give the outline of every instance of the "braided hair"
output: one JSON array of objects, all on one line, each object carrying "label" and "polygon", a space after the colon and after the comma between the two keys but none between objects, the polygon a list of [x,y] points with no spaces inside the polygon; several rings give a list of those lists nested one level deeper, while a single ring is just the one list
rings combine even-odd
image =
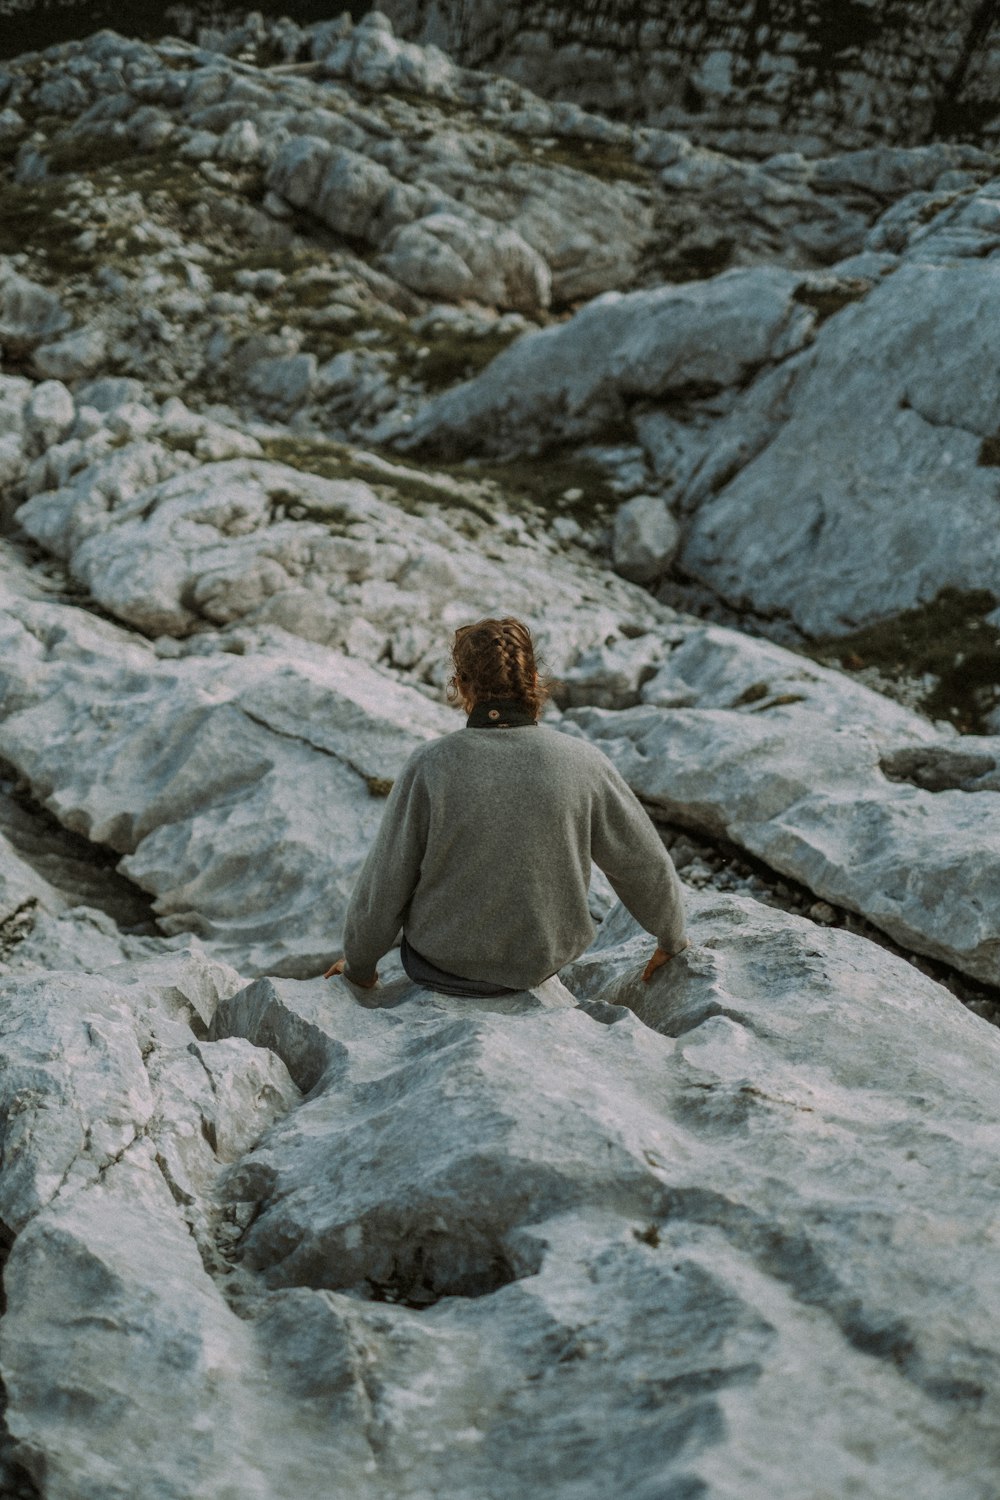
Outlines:
[{"label": "braided hair", "polygon": [[456,630],[452,648],[454,674],[448,683],[448,698],[452,701],[460,699],[468,706],[492,698],[515,699],[537,718],[549,694],[548,685],[539,679],[531,634],[527,626],[512,616],[501,619],[485,619]]}]

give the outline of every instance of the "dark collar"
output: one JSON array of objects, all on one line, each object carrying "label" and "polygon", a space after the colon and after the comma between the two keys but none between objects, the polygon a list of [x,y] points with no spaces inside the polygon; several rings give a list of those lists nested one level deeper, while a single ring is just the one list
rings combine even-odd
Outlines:
[{"label": "dark collar", "polygon": [[535,717],[519,700],[505,699],[493,699],[477,703],[468,717],[466,728],[502,728],[534,726],[537,722]]}]

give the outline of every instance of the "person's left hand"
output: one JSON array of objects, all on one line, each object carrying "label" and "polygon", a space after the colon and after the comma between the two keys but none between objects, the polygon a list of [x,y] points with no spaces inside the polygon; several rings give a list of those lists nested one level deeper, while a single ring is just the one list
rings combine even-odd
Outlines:
[{"label": "person's left hand", "polygon": [[[331,965],[322,977],[326,979],[343,973],[347,959],[342,957]],[[375,987],[378,981],[378,975],[377,970],[373,977],[368,982],[362,982],[348,977],[348,982],[354,984],[363,989],[371,989]]]}]

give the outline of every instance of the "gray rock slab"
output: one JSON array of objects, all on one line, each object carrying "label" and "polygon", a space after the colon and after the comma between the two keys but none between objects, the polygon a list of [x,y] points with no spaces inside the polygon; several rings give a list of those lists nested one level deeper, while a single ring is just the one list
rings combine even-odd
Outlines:
[{"label": "gray rock slab", "polygon": [[[681,565],[727,599],[763,612],[783,611],[810,636],[836,634],[931,600],[943,587],[996,589],[1000,559],[995,522],[997,482],[995,468],[979,462],[983,443],[996,429],[994,374],[1000,354],[1000,326],[993,315],[1000,278],[1000,261],[986,259],[948,264],[903,264],[866,296],[824,323],[809,354],[801,357],[791,389],[774,393],[782,418],[759,453],[751,443],[736,472],[699,505],[682,545]],[[758,421],[750,391],[747,421]],[[942,382],[942,367],[954,373]]]},{"label": "gray rock slab", "polygon": [[1000,918],[992,894],[1000,877],[1000,796],[996,791],[925,790],[909,781],[890,780],[880,767],[887,741],[861,724],[837,725],[781,698],[765,712],[638,707],[619,712],[590,708],[569,709],[561,724],[592,739],[609,756],[638,795],[668,819],[724,836],[830,902],[862,914],[903,946],[941,960],[995,987],[1000,981]]},{"label": "gray rock slab", "polygon": [[433,475],[371,459],[372,478],[400,488],[399,503],[381,497],[360,480],[329,480],[279,464],[240,460],[178,468],[177,455],[153,442],[138,442],[84,464],[59,487],[35,494],[18,512],[19,522],[31,537],[67,560],[75,577],[102,606],[147,633],[185,635],[198,628],[244,623],[273,624],[298,636],[444,684],[448,643],[455,626],[486,615],[515,613],[532,622],[549,667],[558,674],[578,652],[619,628],[660,626],[674,615],[643,591],[592,565],[583,553],[568,554],[546,537],[531,536],[520,519],[486,510],[483,499],[468,501],[459,482],[442,477],[439,506],[406,507],[406,485],[417,481],[434,494]]},{"label": "gray rock slab", "polygon": [[403,445],[449,456],[469,452],[535,452],[560,441],[584,439],[624,416],[629,402],[706,388],[718,390],[748,378],[761,367],[788,356],[807,341],[814,321],[812,312],[793,298],[801,276],[773,266],[730,272],[708,281],[595,298],[567,323],[525,335],[495,359],[480,376],[430,401],[419,413]]},{"label": "gray rock slab", "polygon": [[[18,1235],[7,1268],[8,1305],[0,1333],[0,1362],[7,1394],[7,1424],[22,1463],[49,1497],[234,1495],[251,1491],[277,1497],[316,1493],[333,1473],[351,1493],[364,1493],[356,1459],[334,1455],[307,1415],[298,1423],[292,1400],[273,1399],[264,1350],[228,1305],[210,1273],[221,1216],[211,1212],[209,1191],[222,1168],[246,1152],[279,1114],[294,1106],[299,1095],[277,1055],[239,1039],[208,1042],[203,1033],[220,998],[240,986],[235,973],[197,956],[115,968],[94,979],[70,974],[4,981],[0,1040],[7,1146],[0,1184],[5,1224]],[[291,1461],[284,1449],[292,1427],[297,1428]],[[185,1441],[171,1440],[181,1423]]]},{"label": "gray rock slab", "polygon": [[123,854],[123,872],[155,897],[154,907],[166,934],[195,930],[213,952],[236,959],[245,972],[320,972],[331,959],[352,881],[382,815],[380,792],[415,746],[453,726],[452,712],[375,670],[276,633],[269,648],[259,637],[243,643],[252,660],[225,650],[163,660],[148,643],[71,608],[5,595],[3,666],[0,676],[0,754],[17,766],[37,797],[68,827]]},{"label": "gray rock slab", "polygon": [[[642,984],[650,941],[618,907],[594,947],[549,989],[485,1003],[418,992],[394,966],[362,1006],[345,981],[217,981],[177,960],[87,982],[67,976],[8,993],[35,1031],[0,1026],[3,1048],[32,1067],[32,1036],[67,1035],[84,1054],[72,1069],[72,1106],[51,1073],[21,1107],[68,1119],[67,1143],[24,1129],[22,1153],[0,1171],[45,1188],[11,1248],[0,1354],[18,1457],[55,1498],[256,1494],[269,1500],[336,1489],[361,1496],[510,1500],[535,1487],[560,1500],[692,1493],[801,1500],[804,1486],[868,1500],[991,1500],[997,1374],[995,1242],[997,1033],[910,965],[862,940],[729,895],[689,896],[691,950]],[[207,1112],[214,1128],[235,1120],[225,1143],[198,1135],[182,1186],[162,1146]],[[94,1166],[55,1179],[90,1123]],[[124,1146],[107,1136],[145,1119],[150,1132]],[[205,1068],[213,1054],[230,1091],[207,1089]],[[185,1030],[196,1015],[210,1018],[210,1040]],[[142,1038],[152,1016],[158,1043],[144,1060]]]},{"label": "gray rock slab", "polygon": [[768,715],[773,709],[794,706],[797,713],[818,714],[832,727],[855,725],[888,747],[912,742],[929,746],[928,755],[949,755],[965,742],[954,735],[949,725],[939,726],[859,682],[852,674],[825,667],[805,655],[765,639],[755,638],[720,625],[679,622],[658,634],[666,647],[637,684],[640,701],[661,708],[733,709],[747,716]]}]

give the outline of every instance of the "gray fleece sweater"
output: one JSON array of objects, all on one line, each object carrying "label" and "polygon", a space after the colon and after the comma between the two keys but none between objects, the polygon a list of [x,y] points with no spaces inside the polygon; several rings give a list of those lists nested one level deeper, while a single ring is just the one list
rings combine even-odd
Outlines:
[{"label": "gray fleece sweater", "polygon": [[684,944],[684,919],[680,884],[670,858],[642,806],[607,757],[593,745],[539,724],[513,728],[464,728],[419,748],[407,761],[389,796],[381,826],[358,878],[347,911],[344,940],[347,977],[368,980],[402,928],[412,948],[439,968],[464,978],[529,989],[575,958],[589,946],[597,930],[587,907],[591,860],[597,863],[628,910],[672,954]]}]

